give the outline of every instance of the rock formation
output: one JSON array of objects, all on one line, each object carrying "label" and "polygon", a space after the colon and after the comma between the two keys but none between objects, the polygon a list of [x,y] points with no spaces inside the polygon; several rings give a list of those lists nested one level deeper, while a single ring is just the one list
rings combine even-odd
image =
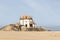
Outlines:
[{"label": "rock formation", "polygon": [[19,24],[17,23],[15,24],[10,24],[5,26],[1,28],[0,29],[2,31],[18,31],[18,28]]},{"label": "rock formation", "polygon": [[[48,30],[41,27],[29,28],[24,27],[26,26],[21,26],[23,27],[19,28],[19,23],[15,23],[17,24],[10,24],[5,26],[1,28],[0,27],[0,31],[44,31],[48,31]],[[19,30],[19,29],[20,29],[21,30]]]}]

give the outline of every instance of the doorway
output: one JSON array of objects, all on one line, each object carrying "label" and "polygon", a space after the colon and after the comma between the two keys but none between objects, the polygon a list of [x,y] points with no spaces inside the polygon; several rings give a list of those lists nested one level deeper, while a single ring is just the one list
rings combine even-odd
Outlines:
[{"label": "doorway", "polygon": [[25,26],[27,27],[27,23]]},{"label": "doorway", "polygon": [[32,23],[31,25],[30,23],[30,27],[33,27]]}]

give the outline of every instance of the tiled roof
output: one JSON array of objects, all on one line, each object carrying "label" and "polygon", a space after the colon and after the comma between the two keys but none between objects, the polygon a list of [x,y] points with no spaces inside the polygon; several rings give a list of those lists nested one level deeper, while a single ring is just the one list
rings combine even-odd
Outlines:
[{"label": "tiled roof", "polygon": [[32,19],[30,16],[26,15],[23,16],[22,15],[20,19]]},{"label": "tiled roof", "polygon": [[35,22],[34,21],[30,21],[30,24],[35,24]]}]

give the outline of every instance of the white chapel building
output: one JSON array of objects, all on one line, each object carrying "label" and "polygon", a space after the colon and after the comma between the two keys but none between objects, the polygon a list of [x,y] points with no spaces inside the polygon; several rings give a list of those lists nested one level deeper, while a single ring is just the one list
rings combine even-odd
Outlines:
[{"label": "white chapel building", "polygon": [[25,16],[21,16],[20,19],[20,25],[22,25],[26,27],[27,28],[34,28],[35,26],[35,24],[32,18],[33,17],[31,17],[27,15],[23,15]]}]

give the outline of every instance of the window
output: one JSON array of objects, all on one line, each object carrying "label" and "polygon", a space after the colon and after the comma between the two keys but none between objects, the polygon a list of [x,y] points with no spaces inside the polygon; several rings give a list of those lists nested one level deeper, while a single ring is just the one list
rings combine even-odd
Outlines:
[{"label": "window", "polygon": [[26,21],[25,21],[26,23],[28,22]]}]

